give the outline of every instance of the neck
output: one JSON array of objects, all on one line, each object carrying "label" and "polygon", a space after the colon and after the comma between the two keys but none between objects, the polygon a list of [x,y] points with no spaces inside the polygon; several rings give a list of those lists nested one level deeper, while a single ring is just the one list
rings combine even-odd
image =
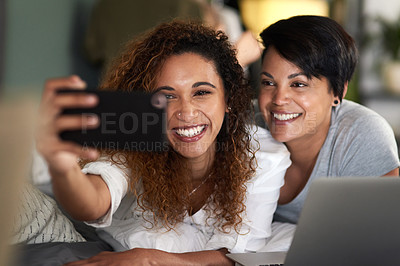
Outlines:
[{"label": "neck", "polygon": [[210,147],[209,151],[202,156],[194,158],[188,158],[187,160],[189,167],[191,171],[192,179],[194,181],[200,181],[207,177],[214,162],[215,156],[215,149]]}]

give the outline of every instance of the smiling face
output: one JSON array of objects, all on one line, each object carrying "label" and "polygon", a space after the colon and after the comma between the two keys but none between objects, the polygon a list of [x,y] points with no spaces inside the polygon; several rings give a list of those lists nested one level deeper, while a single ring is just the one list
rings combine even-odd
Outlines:
[{"label": "smiling face", "polygon": [[273,137],[280,142],[285,142],[289,147],[291,143],[300,141],[304,143],[305,140],[315,140],[315,138],[325,138],[329,128],[331,112],[334,100],[338,100],[329,88],[329,83],[325,77],[308,79],[302,70],[292,63],[285,59],[278,53],[274,47],[269,47],[263,60],[261,79],[261,86],[259,98],[259,106],[264,118],[267,123]]},{"label": "smiling face", "polygon": [[224,118],[226,107],[223,82],[216,70],[214,63],[195,53],[185,53],[183,54],[170,56],[165,62],[157,79],[156,86],[156,90],[166,95],[168,103],[167,108],[167,133],[168,139],[172,147],[185,158],[214,158],[216,138],[221,128]]}]

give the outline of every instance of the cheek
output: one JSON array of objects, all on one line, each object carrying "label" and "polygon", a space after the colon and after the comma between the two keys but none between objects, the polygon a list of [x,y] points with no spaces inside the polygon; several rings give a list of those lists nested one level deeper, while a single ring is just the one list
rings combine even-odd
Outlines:
[{"label": "cheek", "polygon": [[331,107],[324,99],[320,98],[310,98],[306,99],[303,99],[301,107],[305,110],[306,114],[306,119],[309,121],[313,121],[313,123],[320,123],[320,121],[324,121],[330,113]]},{"label": "cheek", "polygon": [[310,111],[314,112],[319,110],[322,104],[323,100],[319,95],[313,94],[312,92],[310,93],[299,94],[292,98],[294,102],[304,110],[307,112],[307,111],[312,112]]},{"label": "cheek", "polygon": [[164,110],[166,110],[166,117],[167,125],[165,126],[169,127],[171,120],[173,119],[174,111],[172,108],[168,107]]},{"label": "cheek", "polygon": [[264,91],[260,91],[259,97],[258,98],[258,102],[259,106],[261,109],[266,108],[266,107],[271,101],[271,97],[269,93]]},{"label": "cheek", "polygon": [[175,111],[169,106],[165,109],[167,118],[169,121],[173,115]]},{"label": "cheek", "polygon": [[[209,117],[213,120],[215,121],[213,122],[218,124],[215,126],[221,126],[223,122],[226,111],[226,109],[223,104],[220,107],[214,108],[206,113],[208,117]],[[209,106],[208,108],[210,108]]]},{"label": "cheek", "polygon": [[268,121],[269,119],[268,113],[269,113],[268,109],[267,109],[271,101],[270,97],[268,94],[260,92],[258,99],[258,110],[256,109],[255,111],[257,112],[256,115],[257,116],[263,117],[263,119]]},{"label": "cheek", "polygon": [[226,106],[225,102],[218,102],[220,103],[209,104],[205,106],[202,107],[204,114],[210,121],[211,122],[214,129],[219,131],[220,127],[222,126],[226,111]]}]

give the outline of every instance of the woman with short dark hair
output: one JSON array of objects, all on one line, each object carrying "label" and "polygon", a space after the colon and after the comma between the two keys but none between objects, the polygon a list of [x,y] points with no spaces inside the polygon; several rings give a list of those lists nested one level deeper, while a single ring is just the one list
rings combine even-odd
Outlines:
[{"label": "woman with short dark hair", "polygon": [[285,175],[285,184],[281,189],[278,208],[275,214],[275,221],[297,223],[310,184],[314,179],[326,176],[370,176],[399,175],[399,161],[396,142],[393,131],[389,125],[381,116],[369,109],[356,103],[343,99],[348,89],[348,85],[356,67],[358,54],[354,39],[335,21],[327,17],[317,16],[297,16],[278,21],[267,28],[260,34],[265,48],[263,53],[259,107],[273,137],[286,145],[291,154],[292,165],[288,169]]}]

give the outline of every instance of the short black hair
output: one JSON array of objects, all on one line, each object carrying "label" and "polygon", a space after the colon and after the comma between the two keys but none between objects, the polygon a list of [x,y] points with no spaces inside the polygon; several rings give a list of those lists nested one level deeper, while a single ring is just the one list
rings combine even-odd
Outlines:
[{"label": "short black hair", "polygon": [[322,16],[302,15],[278,21],[268,27],[260,34],[265,48],[263,56],[271,45],[286,59],[302,69],[309,78],[313,76],[319,78],[322,76],[327,78],[335,95],[342,101],[345,83],[350,81],[358,61],[358,51],[354,39],[345,31],[341,25],[334,20],[330,18]]}]

